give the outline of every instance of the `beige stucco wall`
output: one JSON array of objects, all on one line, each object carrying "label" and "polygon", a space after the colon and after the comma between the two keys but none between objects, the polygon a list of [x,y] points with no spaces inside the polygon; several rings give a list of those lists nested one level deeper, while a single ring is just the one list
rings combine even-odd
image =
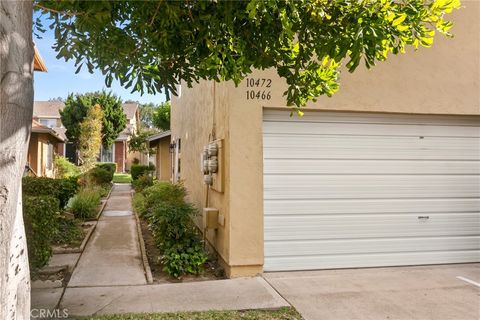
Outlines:
[{"label": "beige stucco wall", "polygon": [[156,148],[156,176],[158,180],[163,181],[171,181],[172,175],[172,164],[170,150],[169,151],[170,145],[170,135],[159,140],[155,146]]},{"label": "beige stucco wall", "polygon": [[[226,217],[225,226],[220,228],[213,238],[211,233],[209,239],[219,252],[221,257],[228,266],[227,271],[230,277],[261,273],[263,262],[263,171],[262,120],[263,108],[281,108],[287,105],[282,93],[286,90],[285,82],[277,77],[274,70],[254,71],[250,78],[272,78],[271,100],[246,100],[246,93],[248,89],[244,80],[237,88],[230,82],[218,84],[202,82],[191,89],[182,86],[181,97],[172,99],[172,137],[182,137],[182,177],[194,203],[201,209],[205,206],[205,188],[200,171],[199,159],[203,146],[209,139],[215,118],[217,138],[225,139],[225,193],[211,192],[209,206],[218,208]],[[370,71],[361,66],[353,75],[343,70],[341,76],[341,89],[333,98],[322,97],[315,103],[309,104],[308,109],[323,110],[439,114],[480,115],[480,1],[463,1],[464,8],[453,14],[455,39],[446,39],[442,36],[437,36],[433,48],[409,52],[404,55],[390,56],[388,62],[380,63]]]}]

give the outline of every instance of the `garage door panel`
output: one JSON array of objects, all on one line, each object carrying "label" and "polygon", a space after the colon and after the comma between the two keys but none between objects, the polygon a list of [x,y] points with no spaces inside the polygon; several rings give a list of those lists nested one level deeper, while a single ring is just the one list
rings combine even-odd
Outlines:
[{"label": "garage door panel", "polygon": [[480,161],[412,161],[406,160],[402,161],[394,160],[354,160],[350,159],[336,160],[304,159],[264,159],[264,175],[271,175],[320,174],[330,174],[334,172],[338,174],[397,174],[395,175],[406,174],[424,175],[431,174],[457,174],[480,175]]},{"label": "garage door panel", "polygon": [[303,240],[336,239],[349,239],[393,237],[434,236],[475,235],[480,233],[480,213],[457,213],[453,212],[444,214],[429,214],[427,220],[417,218],[422,215],[415,213],[406,214],[362,215],[358,214],[352,215],[322,215],[318,216],[310,215],[302,216],[297,214],[286,216],[265,216],[265,242],[276,240]]},{"label": "garage door panel", "polygon": [[391,252],[393,248],[397,252],[414,252],[437,251],[466,250],[477,250],[480,242],[480,236],[469,236],[459,237],[421,237],[393,238],[357,239],[353,240],[349,239],[339,240],[308,240],[286,241],[282,240],[274,241],[267,241],[265,244],[265,255],[272,257],[288,257],[294,252],[297,257],[312,255],[327,255],[350,254],[381,253]]},{"label": "garage door panel", "polygon": [[446,263],[464,263],[480,261],[480,250],[460,250],[458,251],[441,251],[405,253],[389,253],[371,254],[349,255],[304,256],[300,257],[296,256],[282,257],[271,257],[265,260],[264,267],[264,271],[279,271],[302,270],[341,268],[362,267],[402,266],[409,265],[437,264]]},{"label": "garage door panel", "polygon": [[264,122],[276,122],[321,123],[362,123],[367,124],[372,123],[391,124],[402,125],[400,124],[410,125],[414,124],[423,125],[467,126],[473,126],[480,127],[480,117],[462,116],[432,115],[421,115],[419,114],[414,116],[406,114],[390,114],[378,113],[356,112],[329,112],[325,111],[319,112],[316,110],[304,110],[305,116],[296,116],[290,117],[288,111],[282,110],[267,110],[264,114]]},{"label": "garage door panel", "polygon": [[[359,135],[352,136],[334,135],[300,135],[278,134],[266,134],[264,136],[264,148],[267,150],[271,148],[276,149],[290,149],[294,148],[311,150],[315,149],[322,150],[326,148],[351,149],[366,149],[371,148],[385,150],[383,148],[409,150],[420,149],[429,150],[436,153],[440,150],[468,150],[474,148],[478,153],[480,150],[480,139],[475,137],[442,137],[396,136],[381,136]],[[282,155],[288,158],[288,153]]]},{"label": "garage door panel", "polygon": [[306,125],[306,123],[301,123],[300,122],[264,122],[264,133],[269,134],[313,135],[349,135],[358,136],[358,135],[403,136],[446,137],[478,137],[480,133],[480,128],[472,126],[453,126],[431,125],[398,125],[394,124],[358,123],[354,124],[346,123],[312,123],[315,125]]},{"label": "garage door panel", "polygon": [[265,175],[264,179],[264,199],[317,199],[334,198],[338,199],[345,198],[408,198],[477,197],[480,193],[480,176],[459,175],[431,176],[361,175]]},{"label": "garage door panel", "polygon": [[480,199],[476,198],[459,199],[451,198],[441,198],[437,199],[351,199],[303,200],[305,199],[297,200],[290,199],[278,200],[264,200],[264,211],[268,216],[287,215],[297,214],[302,215],[347,214],[369,214],[406,213],[416,212],[419,213],[432,213],[471,212],[480,212]]},{"label": "garage door panel", "polygon": [[287,111],[266,111],[264,117],[264,210],[265,270],[303,270],[325,268],[364,267],[464,262],[480,262],[480,117],[463,117],[373,114],[359,113],[310,112],[303,117],[290,117]]}]

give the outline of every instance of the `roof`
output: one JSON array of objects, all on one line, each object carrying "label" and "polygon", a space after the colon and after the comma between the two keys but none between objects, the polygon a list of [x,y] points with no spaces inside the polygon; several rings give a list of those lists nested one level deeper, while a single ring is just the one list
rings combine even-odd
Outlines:
[{"label": "roof", "polygon": [[34,120],[32,120],[32,133],[45,133],[50,135],[60,142],[64,142],[65,140],[62,136],[53,129],[43,125],[40,123]]},{"label": "roof", "polygon": [[171,136],[171,132],[169,129],[168,131],[164,131],[153,135],[147,138],[148,141],[151,142],[152,142],[163,139],[164,138],[169,137]]},{"label": "roof", "polygon": [[63,110],[64,106],[65,106],[63,102],[59,101],[35,101],[34,104],[33,113],[33,117],[36,118],[60,118],[60,110]]},{"label": "roof", "polygon": [[134,119],[138,108],[138,104],[136,103],[126,103],[122,104],[124,112],[128,120]]},{"label": "roof", "polygon": [[34,71],[47,72],[47,68],[42,57],[41,57],[40,53],[37,48],[35,44],[34,47]]}]

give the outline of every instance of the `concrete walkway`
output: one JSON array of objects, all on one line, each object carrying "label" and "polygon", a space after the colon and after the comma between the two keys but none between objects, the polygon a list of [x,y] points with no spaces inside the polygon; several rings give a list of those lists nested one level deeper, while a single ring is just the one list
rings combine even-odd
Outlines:
[{"label": "concrete walkway", "polygon": [[62,308],[67,308],[70,316],[83,316],[109,314],[189,311],[224,310],[269,309],[290,306],[263,278],[259,277],[243,278],[183,283],[132,286],[67,288],[61,304]]},{"label": "concrete walkway", "polygon": [[188,311],[224,310],[265,309],[279,308],[290,305],[261,277],[178,283],[148,285],[145,277],[138,240],[136,221],[131,206],[130,185],[116,184],[93,234],[82,255],[62,296],[62,288],[34,292],[33,303],[35,307],[53,309],[60,298],[58,309],[67,310],[69,317],[87,316],[105,314]]},{"label": "concrete walkway", "polygon": [[67,287],[117,286],[122,285],[139,285],[147,283],[143,266],[135,218],[132,212],[131,199],[131,189],[130,185],[115,184],[94,232],[81,257]]}]

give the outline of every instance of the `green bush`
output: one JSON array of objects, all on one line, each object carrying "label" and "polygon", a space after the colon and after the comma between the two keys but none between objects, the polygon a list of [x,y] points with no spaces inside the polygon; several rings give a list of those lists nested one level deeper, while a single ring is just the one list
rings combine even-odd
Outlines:
[{"label": "green bush", "polygon": [[132,164],[131,169],[131,174],[132,180],[136,180],[141,176],[145,174],[150,174],[155,170],[155,166],[153,164],[147,165]]},{"label": "green bush", "polygon": [[196,233],[196,228],[193,221],[194,216],[197,214],[197,210],[191,204],[184,202],[174,204],[170,203],[161,203],[156,206],[148,218],[153,235],[160,249],[165,249],[175,244],[176,242],[195,237]]},{"label": "green bush", "polygon": [[140,216],[146,216],[158,205],[165,203],[175,204],[178,203],[183,203],[186,195],[186,190],[182,184],[174,184],[167,182],[156,182],[151,186],[143,190],[144,202],[144,211],[138,211]]},{"label": "green bush", "polygon": [[109,182],[111,182],[116,171],[117,167],[116,163],[112,163],[107,162],[103,163],[99,163],[95,166],[98,168],[101,168],[106,170],[110,173],[111,177]]},{"label": "green bush", "polygon": [[134,188],[136,192],[140,192],[147,188],[148,187],[152,186],[154,183],[153,177],[152,176],[147,174],[142,174],[138,179],[133,181],[132,183]]},{"label": "green bush", "polygon": [[80,171],[79,167],[72,163],[66,158],[65,157],[56,155],[54,161],[55,174],[56,178],[65,178],[76,177],[80,175]]},{"label": "green bush", "polygon": [[74,196],[78,189],[77,177],[73,177],[61,179],[54,179],[43,177],[24,177],[22,181],[23,194],[32,196],[47,195],[53,196],[58,199],[60,204],[60,208],[64,208],[67,204],[70,198]]},{"label": "green bush", "polygon": [[28,251],[29,261],[31,270],[34,271],[44,266],[48,261],[52,254],[51,244],[58,230],[59,209],[59,200],[53,196],[44,195],[38,196],[29,196],[27,195],[23,197],[23,212]]},{"label": "green bush", "polygon": [[100,185],[111,182],[113,178],[113,174],[111,174],[109,170],[101,167],[96,167],[92,169],[87,173],[89,175],[91,182],[97,185]]},{"label": "green bush", "polygon": [[58,229],[54,236],[52,240],[55,244],[61,245],[65,244],[69,245],[73,244],[78,243],[83,240],[83,231],[78,220],[74,219],[70,219],[63,215],[60,215],[58,221]]},{"label": "green bush", "polygon": [[143,194],[143,193],[138,192],[133,194],[132,205],[135,211],[142,217],[144,217],[146,214],[145,197]]},{"label": "green bush", "polygon": [[80,191],[72,200],[70,204],[70,208],[75,217],[76,218],[84,220],[92,219],[96,218],[97,212],[97,207],[100,203],[101,195],[98,188],[87,188]]},{"label": "green bush", "polygon": [[178,278],[185,274],[199,274],[203,269],[204,264],[207,262],[208,258],[202,246],[201,242],[196,239],[192,238],[183,241],[174,243],[163,251],[161,261],[164,266],[163,270],[173,277]]}]

